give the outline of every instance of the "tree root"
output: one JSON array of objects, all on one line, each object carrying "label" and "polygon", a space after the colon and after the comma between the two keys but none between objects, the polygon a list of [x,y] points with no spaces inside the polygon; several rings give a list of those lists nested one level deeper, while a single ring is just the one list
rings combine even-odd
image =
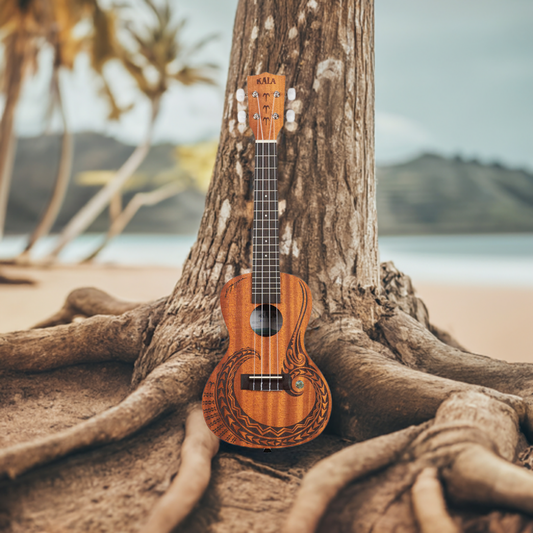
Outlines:
[{"label": "tree root", "polygon": [[0,451],[0,476],[7,474],[11,479],[32,468],[58,459],[72,452],[121,440],[147,425],[164,413],[180,404],[184,406],[188,391],[182,390],[180,382],[187,380],[182,371],[190,370],[190,365],[181,365],[179,361],[171,361],[155,370],[139,387],[118,405],[71,428],[31,442],[13,446]]},{"label": "tree root", "polygon": [[446,510],[446,505],[440,480],[438,478],[438,470],[433,467],[427,467],[418,476],[411,490],[414,515],[420,527],[421,533],[460,533],[459,529]]},{"label": "tree root", "polygon": [[[371,339],[364,330],[361,319],[347,315],[316,319],[306,336],[306,345],[312,358],[321,368],[332,389],[335,407],[329,428],[337,434],[361,442],[317,464],[305,478],[285,530],[305,532],[334,530],[330,510],[356,486],[361,487],[370,480],[382,480],[390,492],[365,499],[364,519],[352,521],[356,531],[389,530],[380,522],[411,498],[415,514],[409,513],[413,524],[415,517],[424,533],[433,533],[438,522],[440,531],[454,531],[454,521],[447,515],[440,479],[451,502],[498,505],[533,513],[533,475],[512,464],[521,436],[519,425],[531,436],[533,407],[516,394],[530,397],[532,365],[513,365],[468,353],[438,340],[429,330],[422,307],[406,297],[399,300],[409,313],[385,304]],[[136,363],[136,390],[120,404],[74,427],[35,441],[11,447],[0,453],[0,474],[13,478],[34,467],[50,462],[76,451],[125,439],[169,410],[184,408],[192,399],[196,400],[227,341],[219,316],[196,307],[173,309],[165,299],[146,305],[121,302],[93,288],[71,292],[61,312],[40,324],[46,328],[0,336],[0,370],[41,371],[72,364],[116,360]],[[219,444],[206,427],[199,407],[189,414],[180,472],[151,515],[144,531],[168,531],[185,518],[200,499],[209,482],[211,460]],[[89,317],[79,323],[50,326],[74,320],[76,316]],[[380,483],[375,481],[372,490],[379,490]]]},{"label": "tree root", "polygon": [[163,314],[165,303],[164,299],[117,316],[107,316],[97,315],[81,322],[52,328],[24,331],[0,335],[0,370],[7,370],[31,372],[39,372],[70,365],[83,363],[111,361],[134,362],[144,346],[150,342],[154,331]]},{"label": "tree root", "polygon": [[424,326],[436,337],[442,342],[463,351],[467,351],[458,341],[447,332],[430,323],[429,313],[423,301],[416,296],[411,278],[397,269],[392,261],[381,263],[381,292],[380,297],[384,297],[387,301],[386,305],[404,312]]},{"label": "tree root", "polygon": [[394,353],[382,345],[370,339],[360,328],[360,322],[350,317],[343,317],[329,323],[315,324],[315,328],[306,335],[306,344],[313,359],[320,367],[330,385],[335,405],[330,424],[331,429],[343,437],[356,441],[362,441],[427,421],[434,417],[440,405],[454,393],[473,391],[483,392],[513,407],[520,415],[520,420],[529,434],[533,426],[532,409],[518,397],[487,388],[426,373],[400,363]]},{"label": "tree root", "polygon": [[181,464],[178,474],[165,494],[156,504],[140,533],[169,533],[187,516],[198,502],[208,486],[211,474],[211,461],[218,451],[219,447],[219,439],[210,431],[205,422],[200,404],[194,404],[188,415],[186,423],[186,435],[181,450]]},{"label": "tree root", "polygon": [[528,398],[533,397],[533,365],[525,363],[510,363],[485,356],[465,352],[443,343],[432,334],[418,322],[403,312],[398,310],[391,315],[382,317],[377,325],[386,343],[396,353],[399,360],[406,366],[427,373],[460,382],[489,387],[506,394],[513,394]]},{"label": "tree root", "polygon": [[145,304],[133,302],[128,302],[119,300],[100,290],[95,288],[88,287],[74,290],[69,294],[64,304],[62,309],[49,318],[38,323],[31,329],[44,328],[71,323],[76,317],[87,318],[96,315],[119,315]]},{"label": "tree root", "polygon": [[305,476],[284,528],[285,533],[311,533],[315,531],[320,519],[331,501],[347,484],[387,466],[398,459],[406,448],[423,430],[425,426],[415,426],[387,435],[368,440],[354,445],[334,454],[315,465]]},{"label": "tree root", "polygon": [[[406,522],[405,509],[412,497],[416,517],[424,531],[446,531],[441,524],[453,526],[451,520],[446,521],[446,509],[437,485],[438,479],[434,469],[443,480],[447,495],[452,504],[472,504],[496,506],[532,513],[533,489],[533,474],[513,464],[522,438],[519,428],[520,415],[509,405],[489,395],[475,391],[467,391],[451,395],[439,408],[436,416],[406,448],[398,461],[371,477],[346,487],[333,502],[320,523],[319,531],[336,531],[340,524],[352,523],[354,532],[365,533],[372,531],[392,531],[400,522],[405,530],[416,530],[413,516]],[[435,473],[423,495],[417,482],[428,482],[429,472]]]},{"label": "tree root", "polygon": [[35,280],[34,280],[30,278],[16,278],[4,275],[0,273],[0,284],[13,285],[34,285],[36,284]]}]

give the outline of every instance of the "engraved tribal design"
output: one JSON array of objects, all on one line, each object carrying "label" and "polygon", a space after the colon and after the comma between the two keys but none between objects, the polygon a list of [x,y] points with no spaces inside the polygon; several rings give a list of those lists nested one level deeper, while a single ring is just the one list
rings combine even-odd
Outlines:
[{"label": "engraved tribal design", "polygon": [[297,445],[321,432],[326,422],[329,409],[329,397],[327,387],[323,379],[303,349],[303,336],[302,325],[308,303],[307,293],[302,282],[299,282],[303,299],[297,323],[288,346],[286,357],[283,366],[283,372],[290,374],[291,390],[280,392],[275,394],[287,393],[293,396],[299,396],[304,392],[297,389],[295,384],[298,379],[306,378],[314,389],[315,401],[308,415],[296,424],[283,427],[274,427],[263,424],[250,417],[243,409],[238,400],[234,390],[237,375],[241,366],[251,358],[260,359],[260,354],[251,348],[241,349],[229,356],[224,366],[220,369],[215,382],[210,383],[214,401],[206,414],[206,420],[210,428],[228,442],[246,444],[258,447],[280,447]]}]

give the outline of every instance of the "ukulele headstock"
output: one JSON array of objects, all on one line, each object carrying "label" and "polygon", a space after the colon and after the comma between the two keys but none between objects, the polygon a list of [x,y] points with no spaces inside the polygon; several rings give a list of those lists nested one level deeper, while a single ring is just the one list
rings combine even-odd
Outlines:
[{"label": "ukulele headstock", "polygon": [[257,141],[275,141],[283,124],[285,97],[285,76],[265,73],[256,76],[248,76],[247,83],[249,118],[249,124]]},{"label": "ukulele headstock", "polygon": [[[247,76],[248,109],[249,125],[252,130],[257,141],[275,141],[284,123],[285,93],[285,76],[265,73],[255,76]],[[242,103],[245,99],[245,94],[243,89],[239,89],[236,94],[237,100]],[[238,114],[239,122],[243,124],[246,120],[246,112],[242,109]],[[287,113],[287,122],[293,122],[295,117],[294,111],[290,110]],[[288,99],[292,101],[295,97],[295,91],[292,87],[288,92]]]}]

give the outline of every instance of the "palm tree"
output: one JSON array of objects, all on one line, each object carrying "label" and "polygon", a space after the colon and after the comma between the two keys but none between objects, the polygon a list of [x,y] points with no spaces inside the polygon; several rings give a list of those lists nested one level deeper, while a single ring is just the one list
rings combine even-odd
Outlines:
[{"label": "palm tree", "polygon": [[35,68],[40,45],[44,42],[45,28],[49,27],[52,17],[49,3],[27,0],[0,0],[0,36],[5,52],[5,65],[1,90],[5,96],[4,110],[0,122],[0,240],[3,235],[15,150],[15,139],[13,133],[13,127],[16,104],[20,95],[24,77],[28,72]]},{"label": "palm tree", "polygon": [[[50,116],[56,107],[59,112],[63,127],[63,137],[60,162],[53,191],[46,209],[38,224],[32,233],[25,249],[16,259],[16,263],[29,263],[31,250],[39,239],[47,235],[51,229],[61,209],[70,179],[73,155],[73,137],[68,128],[67,119],[63,104],[59,78],[61,69],[72,70],[77,56],[81,51],[89,53],[92,65],[102,84],[102,92],[110,104],[110,119],[116,119],[129,108],[119,108],[105,78],[103,68],[106,62],[121,56],[119,44],[115,36],[115,18],[113,12],[102,10],[94,0],[84,0],[64,3],[59,0],[52,0],[54,23],[47,35],[47,42],[53,46],[54,54],[51,89],[52,100],[50,108]],[[74,37],[74,31],[82,19],[90,21],[90,31],[79,37]]]},{"label": "palm tree", "polygon": [[[63,230],[54,248],[44,260],[48,262],[54,261],[63,248],[86,229],[105,208],[143,161],[148,153],[152,140],[154,125],[160,110],[161,99],[173,82],[187,86],[199,83],[215,84],[213,73],[217,66],[207,63],[193,67],[189,62],[191,57],[214,37],[209,36],[191,47],[185,47],[181,41],[181,32],[185,21],[174,23],[171,9],[168,0],[163,6],[156,6],[152,0],[144,0],[145,4],[155,17],[155,24],[137,28],[132,24],[126,24],[125,29],[135,46],[134,50],[128,52],[123,48],[122,62],[135,81],[141,93],[150,100],[150,115],[148,127],[144,140],[140,143],[111,180],[75,215]],[[155,71],[155,82],[152,75]]]}]

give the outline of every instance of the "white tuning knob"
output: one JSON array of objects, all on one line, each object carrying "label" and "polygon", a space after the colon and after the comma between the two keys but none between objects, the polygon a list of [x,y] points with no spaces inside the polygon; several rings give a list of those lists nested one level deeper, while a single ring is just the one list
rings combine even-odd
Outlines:
[{"label": "white tuning knob", "polygon": [[296,92],[294,88],[289,88],[287,94],[288,100],[293,101],[291,100],[295,100],[296,96]]},{"label": "white tuning knob", "polygon": [[246,121],[246,112],[244,111],[239,111],[237,117],[238,115],[238,122],[241,123],[245,123]]},{"label": "white tuning knob", "polygon": [[243,102],[245,98],[245,93],[243,89],[241,88],[236,91],[236,98],[239,102]]},{"label": "white tuning knob", "polygon": [[287,122],[294,122],[295,118],[295,112],[292,110],[288,110],[286,114]]}]

